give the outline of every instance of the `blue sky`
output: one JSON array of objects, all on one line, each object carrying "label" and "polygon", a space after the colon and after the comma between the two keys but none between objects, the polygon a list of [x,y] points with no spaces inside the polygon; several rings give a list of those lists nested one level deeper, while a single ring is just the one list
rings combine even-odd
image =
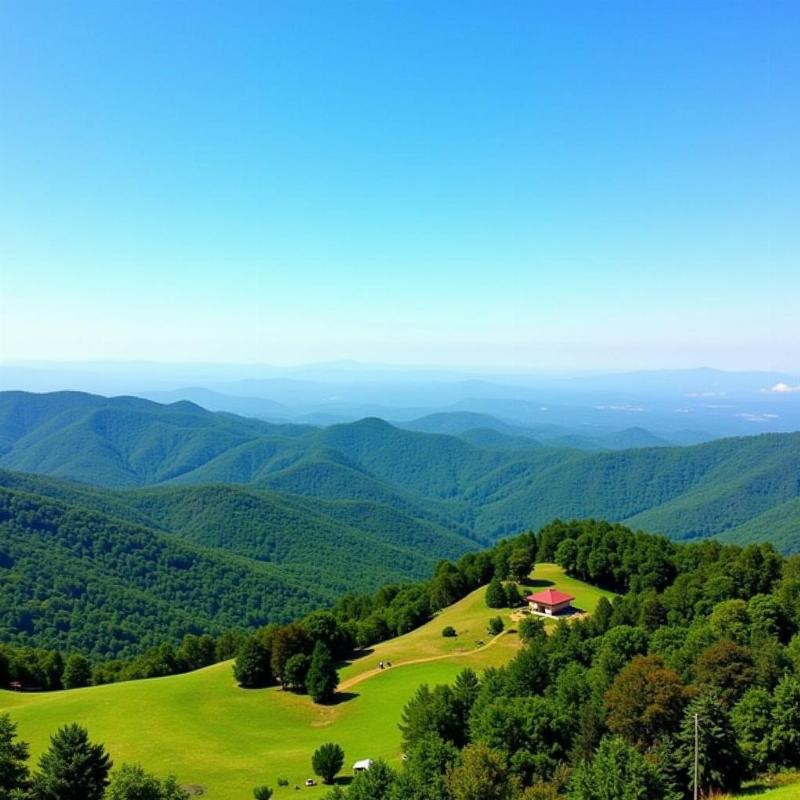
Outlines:
[{"label": "blue sky", "polygon": [[149,359],[287,363],[346,358],[387,362],[528,367],[797,367],[800,340],[800,6],[793,2],[468,2],[335,2],[50,2],[5,0],[0,9],[0,359]]}]

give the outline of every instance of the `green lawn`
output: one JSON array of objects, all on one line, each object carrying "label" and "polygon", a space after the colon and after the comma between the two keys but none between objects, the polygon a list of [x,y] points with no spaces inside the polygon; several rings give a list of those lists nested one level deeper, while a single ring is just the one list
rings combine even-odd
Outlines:
[{"label": "green lawn", "polygon": [[755,786],[744,789],[741,793],[730,800],[737,800],[747,798],[747,800],[798,800],[800,797],[800,772],[776,776],[775,786],[769,787],[759,784]]},{"label": "green lawn", "polygon": [[[501,613],[511,628],[508,611],[500,612],[485,607],[483,587],[444,611],[431,622],[406,635],[381,644],[341,670],[342,683],[364,675],[336,706],[315,707],[308,698],[274,689],[245,691],[235,686],[230,661],[185,675],[60,692],[26,695],[0,691],[0,710],[10,711],[35,758],[46,748],[49,734],[60,725],[75,720],[87,726],[93,739],[105,743],[117,763],[136,761],[158,774],[175,773],[182,783],[206,786],[208,800],[241,800],[250,796],[252,787],[263,783],[277,788],[277,777],[287,777],[290,788],[276,790],[276,797],[286,797],[311,774],[310,757],[313,750],[325,741],[336,741],[346,750],[346,775],[353,761],[364,758],[381,758],[400,763],[400,736],[397,726],[403,706],[420,684],[450,682],[465,665],[479,670],[508,661],[519,643],[515,633],[506,633],[484,650],[478,643],[491,641],[485,631],[487,619]],[[554,565],[537,565],[532,585],[550,581],[576,596],[576,606],[590,612],[603,592],[568,578]],[[381,659],[392,661],[395,666],[367,677]],[[440,636],[443,626],[452,625],[460,633],[455,640]],[[402,666],[402,662],[443,656],[436,660]],[[302,789],[306,794],[319,797],[325,789]]]}]

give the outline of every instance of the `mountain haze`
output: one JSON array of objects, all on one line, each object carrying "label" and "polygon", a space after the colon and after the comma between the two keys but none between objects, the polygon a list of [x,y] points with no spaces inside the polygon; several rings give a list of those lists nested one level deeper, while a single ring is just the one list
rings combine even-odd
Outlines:
[{"label": "mountain haze", "polygon": [[[44,395],[0,393],[0,468],[71,478],[105,487],[192,486],[227,484],[315,499],[304,511],[328,517],[334,513],[320,501],[350,502],[346,516],[360,505],[365,519],[380,519],[391,510],[420,535],[442,539],[449,530],[454,547],[476,539],[492,539],[560,517],[600,517],[614,519],[679,538],[718,535],[770,538],[772,525],[784,551],[800,550],[800,531],[795,500],[800,494],[800,434],[775,434],[719,440],[689,447],[663,446],[601,452],[542,445],[512,431],[469,428],[458,435],[403,430],[376,418],[322,428],[275,424],[208,411],[185,401],[166,406],[135,398],[109,398],[71,393]],[[635,429],[625,434],[638,441],[651,434]],[[427,424],[454,426],[453,420],[440,419]],[[298,498],[280,501],[297,509]],[[241,502],[254,503],[253,495],[242,494]]]}]

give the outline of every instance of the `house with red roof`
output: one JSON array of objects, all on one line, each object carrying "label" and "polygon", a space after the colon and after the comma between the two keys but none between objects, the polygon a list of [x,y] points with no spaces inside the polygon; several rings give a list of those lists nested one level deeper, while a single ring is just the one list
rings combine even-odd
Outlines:
[{"label": "house with red roof", "polygon": [[571,610],[571,603],[575,598],[570,595],[553,588],[549,588],[540,592],[528,596],[527,599],[531,613],[543,614],[549,616],[555,616]]}]

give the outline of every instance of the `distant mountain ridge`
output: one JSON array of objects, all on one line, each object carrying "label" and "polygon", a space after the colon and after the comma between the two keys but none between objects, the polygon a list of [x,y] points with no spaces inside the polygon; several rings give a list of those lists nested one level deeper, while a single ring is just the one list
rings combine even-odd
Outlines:
[{"label": "distant mountain ridge", "polygon": [[[314,499],[314,503],[346,501],[390,509],[424,530],[448,531],[468,540],[495,538],[560,517],[605,517],[681,538],[721,534],[734,540],[769,539],[772,533],[761,526],[776,526],[776,539],[786,551],[800,550],[800,518],[795,500],[800,494],[800,434],[775,434],[719,440],[689,447],[656,447],[598,452],[525,443],[525,436],[478,427],[453,435],[402,430],[376,418],[324,428],[276,424],[207,411],[186,401],[166,406],[136,398],[105,398],[77,393],[38,395],[0,392],[0,468],[64,477],[106,487],[187,486],[233,484]],[[453,425],[453,419],[426,422]],[[649,434],[634,430],[629,434],[636,438]]]},{"label": "distant mountain ridge", "polygon": [[[524,446],[525,442],[530,446],[544,445],[596,451],[667,446],[678,444],[698,443],[716,438],[700,432],[678,431],[665,438],[638,426],[615,430],[598,429],[588,426],[573,428],[552,424],[532,426],[524,426],[510,423],[488,414],[463,411],[434,413],[406,423],[398,423],[396,427],[421,432],[456,435],[473,443],[516,448]],[[489,436],[485,431],[491,431],[502,436]]]}]

